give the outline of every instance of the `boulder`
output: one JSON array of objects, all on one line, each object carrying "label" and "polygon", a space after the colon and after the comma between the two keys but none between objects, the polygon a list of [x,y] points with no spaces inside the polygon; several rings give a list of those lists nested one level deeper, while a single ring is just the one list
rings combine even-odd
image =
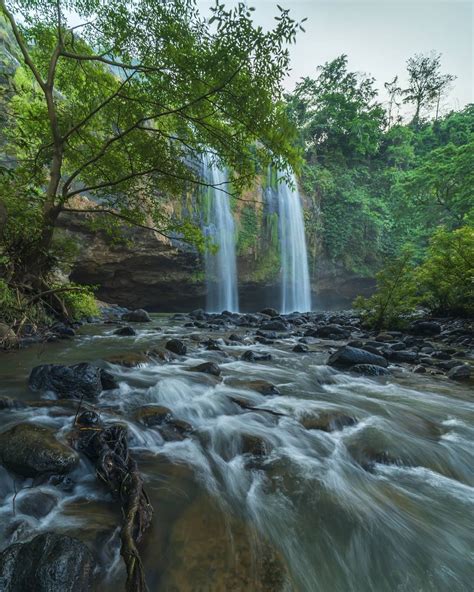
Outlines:
[{"label": "boulder", "polygon": [[119,365],[127,368],[131,368],[139,366],[146,364],[150,362],[150,358],[146,353],[142,352],[129,352],[127,353],[119,354],[108,357],[106,361],[112,364]]},{"label": "boulder", "polygon": [[93,575],[95,567],[95,561],[90,551],[81,541],[65,535],[48,532],[39,535],[27,543],[20,543],[9,546],[0,555],[0,591],[8,592],[91,592],[93,584]]},{"label": "boulder", "polygon": [[261,328],[262,330],[271,331],[286,331],[288,330],[288,326],[283,320],[279,319],[272,319],[274,320],[267,321],[261,324]]},{"label": "boulder", "polygon": [[262,437],[250,434],[242,434],[241,438],[242,444],[242,454],[251,454],[257,456],[263,456],[267,454],[271,450],[268,444]]},{"label": "boulder", "polygon": [[268,361],[272,359],[272,357],[270,353],[262,354],[257,353],[251,350],[247,350],[242,354],[241,358],[243,361],[252,362]]},{"label": "boulder", "polygon": [[221,372],[220,367],[216,363],[212,362],[205,362],[198,365],[187,369],[192,372],[199,372],[209,374],[215,376],[220,376]]},{"label": "boulder", "polygon": [[259,312],[272,318],[275,317],[279,316],[279,313],[273,308],[266,308]]},{"label": "boulder", "polygon": [[153,405],[149,405],[139,408],[135,413],[135,419],[148,427],[155,427],[171,421],[173,417],[172,412],[170,409],[164,406]]},{"label": "boulder", "polygon": [[254,380],[240,380],[232,379],[227,382],[228,385],[240,389],[250,390],[255,391],[262,395],[267,396],[276,395],[280,395],[281,393],[277,387],[273,384],[265,380],[258,379]]},{"label": "boulder", "polygon": [[344,346],[331,355],[328,361],[328,365],[336,367],[348,367],[360,364],[367,364],[379,366],[386,368],[388,364],[387,360],[383,357],[369,352],[365,350],[348,346]]},{"label": "boulder", "polygon": [[309,347],[306,345],[301,343],[297,343],[293,348],[292,351],[296,353],[304,353],[309,351]]},{"label": "boulder", "polygon": [[167,342],[165,347],[170,351],[178,355],[184,356],[187,352],[187,348],[185,344],[180,340],[176,339],[172,339]]},{"label": "boulder", "polygon": [[411,333],[415,335],[428,336],[435,336],[441,334],[441,325],[434,321],[416,321],[410,325],[409,329]]},{"label": "boulder", "polygon": [[390,371],[386,368],[377,365],[371,364],[357,364],[351,367],[349,371],[368,376],[382,376],[389,375]]},{"label": "boulder", "polygon": [[101,382],[103,390],[113,390],[119,387],[118,383],[113,375],[108,371],[104,369],[101,369],[100,372]]},{"label": "boulder", "polygon": [[58,503],[58,498],[54,494],[44,491],[27,490],[24,494],[18,497],[15,504],[15,509],[21,513],[38,519],[42,518],[51,512]]},{"label": "boulder", "polygon": [[330,432],[343,429],[345,427],[355,425],[358,421],[353,417],[349,416],[339,412],[324,412],[316,416],[305,416],[299,420],[300,422],[306,430],[321,430],[326,432]]},{"label": "boulder", "polygon": [[64,474],[70,472],[77,464],[79,460],[78,454],[70,447],[58,441],[53,430],[33,423],[20,423],[8,429],[0,434],[0,463],[10,470],[25,477],[35,477],[44,473]]},{"label": "boulder", "polygon": [[125,326],[119,328],[114,331],[114,335],[123,336],[133,336],[137,334],[134,328],[133,328],[129,326]]},{"label": "boulder", "polygon": [[[37,366],[31,371],[28,384],[31,390],[37,392],[51,392],[61,399],[76,399],[95,400],[104,388],[102,382],[102,370],[96,366],[88,363],[81,363],[70,366],[66,366],[50,364]],[[105,382],[109,382],[106,377]]]},{"label": "boulder", "polygon": [[415,352],[402,350],[404,351],[389,351],[388,356],[390,361],[402,363],[414,363],[417,359],[419,355]]},{"label": "boulder", "polygon": [[147,312],[143,309],[136,309],[136,310],[128,312],[122,315],[121,320],[128,322],[150,322],[152,320]]},{"label": "boulder", "polygon": [[229,341],[238,342],[242,342],[243,340],[244,339],[240,336],[234,333],[228,337]]},{"label": "boulder", "polygon": [[336,324],[330,324],[319,327],[312,332],[312,336],[315,336],[325,338],[329,338],[342,339],[350,337],[350,331]]},{"label": "boulder", "polygon": [[161,435],[165,441],[182,441],[192,433],[193,429],[192,425],[185,421],[176,418],[172,418],[172,419],[165,423],[161,425],[159,431]]},{"label": "boulder", "polygon": [[413,372],[419,374],[423,374],[427,372],[426,367],[420,364],[413,368]]},{"label": "boulder", "polygon": [[448,377],[453,380],[462,381],[468,381],[471,375],[471,370],[469,365],[465,364],[461,364],[454,367],[448,372]]}]

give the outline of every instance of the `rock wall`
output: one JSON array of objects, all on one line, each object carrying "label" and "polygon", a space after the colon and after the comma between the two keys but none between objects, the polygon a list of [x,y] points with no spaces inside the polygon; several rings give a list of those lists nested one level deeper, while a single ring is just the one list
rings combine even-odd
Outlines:
[{"label": "rock wall", "polygon": [[[75,214],[63,213],[60,218],[60,232],[74,241],[77,245],[75,259],[70,272],[70,279],[75,282],[98,286],[97,296],[105,301],[132,308],[143,307],[154,312],[176,312],[205,307],[206,293],[203,259],[197,252],[182,244],[172,242],[151,231],[138,228],[122,228],[123,237],[120,241],[91,226],[92,214]],[[252,250],[238,255],[239,295],[242,311],[256,311],[266,306],[279,307],[278,265],[268,268],[268,252],[260,245],[259,250]],[[312,281],[314,308],[321,309],[348,307],[357,294],[370,294],[375,282],[371,279],[352,274],[320,257]]]}]

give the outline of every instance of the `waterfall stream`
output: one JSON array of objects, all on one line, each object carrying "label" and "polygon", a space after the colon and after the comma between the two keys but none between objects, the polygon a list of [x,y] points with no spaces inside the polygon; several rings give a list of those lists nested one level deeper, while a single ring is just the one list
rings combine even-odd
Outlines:
[{"label": "waterfall stream", "polygon": [[206,253],[205,260],[207,288],[207,311],[212,312],[220,312],[224,310],[238,312],[237,272],[235,246],[235,227],[230,205],[229,196],[226,192],[227,174],[225,170],[219,167],[217,163],[213,162],[209,156],[205,154],[204,161],[204,177],[207,183],[213,186],[208,188],[207,199],[205,234],[211,238],[212,244],[216,249],[209,248]]},{"label": "waterfall stream", "polygon": [[277,189],[279,214],[280,236],[281,270],[281,312],[286,313],[297,311],[307,312],[311,310],[311,295],[303,213],[300,196],[298,191],[296,177],[292,175],[293,188],[285,181],[280,182]]}]

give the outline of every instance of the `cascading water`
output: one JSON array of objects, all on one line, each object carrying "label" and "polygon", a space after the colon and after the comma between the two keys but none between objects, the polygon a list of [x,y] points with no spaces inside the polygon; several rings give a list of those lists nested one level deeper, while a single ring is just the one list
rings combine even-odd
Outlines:
[{"label": "cascading water", "polygon": [[306,312],[311,310],[311,295],[303,213],[295,176],[292,175],[293,189],[285,180],[279,183],[277,189],[279,217],[282,292],[281,297],[281,312],[290,313],[295,311]]},{"label": "cascading water", "polygon": [[220,312],[226,310],[238,313],[237,269],[235,247],[235,231],[234,222],[230,207],[229,197],[225,190],[227,186],[227,173],[214,162],[209,155],[204,156],[204,177],[207,183],[212,186],[207,189],[207,201],[206,224],[204,230],[206,235],[211,238],[212,245],[217,247],[217,251],[207,249],[205,260],[207,284],[207,311],[212,312]]}]

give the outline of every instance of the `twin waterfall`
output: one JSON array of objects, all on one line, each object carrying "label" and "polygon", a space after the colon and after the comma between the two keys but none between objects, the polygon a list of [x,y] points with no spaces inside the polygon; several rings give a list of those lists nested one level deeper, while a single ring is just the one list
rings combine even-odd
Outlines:
[{"label": "twin waterfall", "polygon": [[209,312],[221,312],[225,310],[235,312],[239,311],[237,281],[237,271],[235,245],[235,228],[229,200],[227,173],[206,156],[204,160],[204,179],[211,187],[207,188],[206,220],[205,233],[211,240],[211,248],[207,248],[205,261],[207,286],[207,308]]},{"label": "twin waterfall", "polygon": [[306,312],[311,310],[311,299],[309,273],[303,214],[295,176],[292,175],[292,188],[284,181],[279,184],[277,189],[279,217],[279,231],[281,259],[281,312],[287,314],[295,311]]},{"label": "twin waterfall", "polygon": [[[236,240],[236,231],[230,203],[227,173],[207,156],[204,160],[204,179],[211,187],[207,187],[204,232],[210,242],[205,257],[207,288],[207,312],[239,311],[236,254],[235,246]],[[292,187],[284,181],[279,182],[274,191],[277,197],[279,226],[281,292],[280,309],[281,313],[290,313],[295,311],[306,312],[311,310],[311,296],[303,214],[300,198],[297,187],[296,179],[293,174]]]}]

